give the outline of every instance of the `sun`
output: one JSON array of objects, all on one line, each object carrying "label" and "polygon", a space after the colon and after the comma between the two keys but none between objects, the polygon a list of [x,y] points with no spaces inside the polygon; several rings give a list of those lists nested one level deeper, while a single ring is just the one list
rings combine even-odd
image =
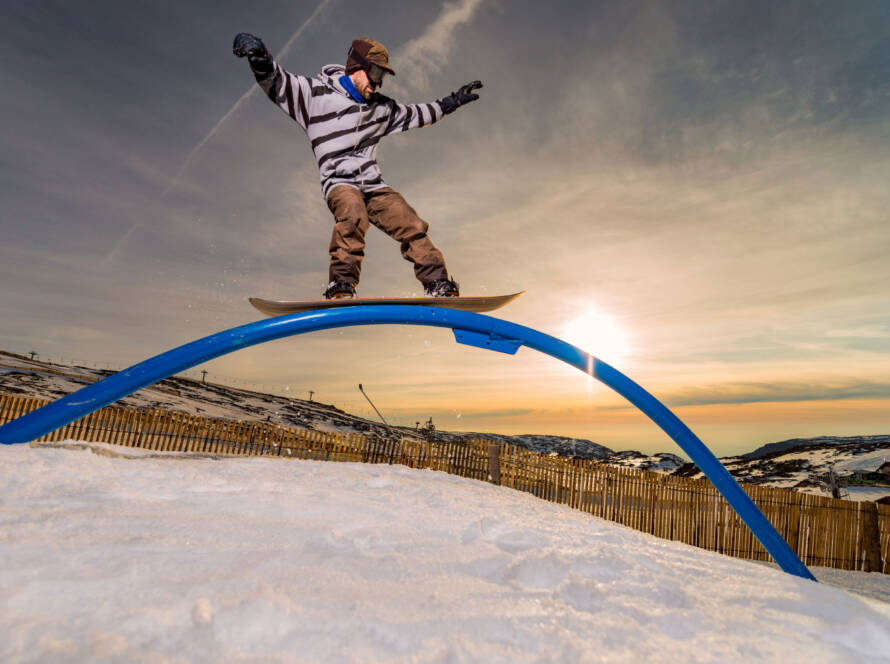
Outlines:
[{"label": "sun", "polygon": [[614,317],[602,311],[595,305],[589,305],[583,313],[569,321],[561,329],[561,338],[602,360],[610,364],[619,365],[627,358],[629,351],[628,336],[616,321]]}]

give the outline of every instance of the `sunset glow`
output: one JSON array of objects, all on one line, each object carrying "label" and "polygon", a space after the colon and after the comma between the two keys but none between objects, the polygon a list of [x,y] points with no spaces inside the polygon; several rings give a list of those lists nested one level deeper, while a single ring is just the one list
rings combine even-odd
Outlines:
[{"label": "sunset glow", "polygon": [[613,316],[600,310],[596,305],[589,305],[582,314],[572,319],[563,326],[561,332],[562,339],[590,353],[599,359],[618,367],[622,366],[629,352],[629,346],[628,335],[619,325]]}]

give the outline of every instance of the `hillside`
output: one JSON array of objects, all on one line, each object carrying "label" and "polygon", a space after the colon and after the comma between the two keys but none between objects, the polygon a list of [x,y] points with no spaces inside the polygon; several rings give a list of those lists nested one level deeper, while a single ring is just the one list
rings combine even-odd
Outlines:
[{"label": "hillside", "polygon": [[[592,459],[606,459],[616,454],[613,450],[588,440],[536,434],[509,436],[486,432],[458,432],[400,427],[391,427],[347,413],[329,404],[261,393],[173,376],[118,401],[122,407],[136,409],[164,409],[211,417],[266,422],[328,432],[363,433],[382,437],[395,434],[401,437],[419,439],[432,436],[444,440],[481,438],[500,440],[541,452]],[[51,364],[0,351],[0,392],[17,396],[56,399],[103,378],[112,372],[85,367]]]},{"label": "hillside", "polygon": [[[740,482],[792,489],[825,495],[830,471],[839,479],[841,497],[859,500],[876,500],[890,495],[890,476],[886,482],[847,486],[857,473],[871,473],[890,457],[890,436],[830,437],[825,436],[811,439],[796,439],[769,444],[743,455],[721,458],[722,463]],[[674,474],[690,477],[701,477],[703,473],[693,464],[686,464]]]},{"label": "hillside", "polygon": [[[362,433],[378,436],[396,435],[416,439],[432,437],[445,440],[483,438],[502,441],[546,454],[601,460],[610,464],[690,477],[701,476],[699,469],[672,452],[647,455],[634,450],[616,451],[590,440],[538,434],[504,435],[491,432],[453,432],[421,428],[391,427],[350,414],[329,404],[256,392],[179,377],[172,377],[122,399],[118,404],[133,409],[164,409],[211,417],[265,422],[327,432]],[[831,495],[824,481],[831,468],[842,479],[851,477],[858,471],[873,471],[885,456],[890,460],[890,436],[828,437],[789,440],[766,444],[746,454],[720,459],[739,481]],[[47,363],[0,351],[0,393],[47,399],[58,398],[105,377],[111,372],[92,368]],[[850,486],[843,490],[845,497],[860,500],[876,500],[890,495],[888,486]]]}]

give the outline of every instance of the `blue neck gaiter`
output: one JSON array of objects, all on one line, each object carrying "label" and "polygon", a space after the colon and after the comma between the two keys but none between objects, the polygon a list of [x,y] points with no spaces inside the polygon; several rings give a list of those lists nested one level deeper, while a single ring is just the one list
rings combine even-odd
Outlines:
[{"label": "blue neck gaiter", "polygon": [[349,76],[348,75],[344,75],[339,78],[339,82],[355,101],[361,104],[367,103],[367,101],[360,93]]}]

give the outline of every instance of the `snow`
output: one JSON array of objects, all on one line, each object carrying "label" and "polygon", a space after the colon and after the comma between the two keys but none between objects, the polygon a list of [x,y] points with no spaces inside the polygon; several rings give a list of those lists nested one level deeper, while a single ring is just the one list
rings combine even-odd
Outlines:
[{"label": "snow", "polygon": [[890,661],[890,588],[884,575],[817,570],[869,597],[790,576],[775,569],[662,540],[515,491],[449,475],[394,466],[163,454],[106,445],[70,443],[66,446],[11,446],[0,449],[0,598],[0,661],[98,661],[465,662],[603,661],[608,662]]},{"label": "snow", "polygon": [[876,450],[834,463],[834,472],[846,474],[856,471],[867,472],[875,472],[884,463],[890,460],[890,448]]},{"label": "snow", "polygon": [[[343,412],[330,405],[293,398],[260,393],[178,377],[173,377],[144,388],[117,401],[114,405],[131,409],[156,409],[182,412],[207,417],[253,421],[267,421],[273,424],[337,433],[367,432],[382,435],[390,433],[386,427]],[[22,397],[33,397],[52,400],[76,391],[105,377],[108,372],[79,366],[55,365],[26,359],[0,351],[0,392]]]},{"label": "snow", "polygon": [[857,486],[848,486],[843,488],[845,495],[843,500],[860,501],[858,502],[867,501],[875,502],[890,495],[890,486]]},{"label": "snow", "polygon": [[658,453],[654,455],[646,455],[633,450],[615,453],[605,461],[610,465],[620,466],[669,474],[681,467],[685,464],[684,460],[676,455],[669,453]]},{"label": "snow", "polygon": [[[721,459],[727,468],[739,481],[795,490],[812,494],[831,496],[830,491],[821,480],[833,469],[844,486],[855,471],[874,472],[890,455],[890,443],[886,442],[887,436],[862,436],[843,438],[823,437],[805,440],[798,446],[759,456],[746,455]],[[843,487],[845,499],[857,501],[875,501],[890,495],[890,484],[854,485]],[[700,470],[695,476],[702,477]],[[778,447],[786,443],[775,443]]]},{"label": "snow", "polygon": [[[390,427],[347,413],[330,405],[288,397],[261,393],[177,377],[173,377],[138,391],[118,401],[116,405],[131,409],[158,409],[240,421],[261,421],[284,426],[333,433],[361,433],[381,437],[394,434],[407,439],[425,439],[426,432],[409,427]],[[890,435],[801,438],[766,444],[749,454],[720,459],[740,481],[825,495],[831,494],[818,480],[833,466],[840,475],[852,474],[853,470],[875,470],[884,456],[890,456]],[[643,454],[635,450],[615,451],[589,440],[543,434],[503,435],[489,432],[451,431],[437,430],[434,435],[441,440],[468,439],[486,439],[515,445],[541,453],[600,460],[608,464],[670,474],[680,471],[687,476],[684,459],[672,453]],[[58,398],[104,377],[105,373],[97,369],[40,362],[0,350],[0,392],[23,397]],[[855,500],[875,500],[890,495],[890,486],[851,492],[849,498]],[[700,471],[691,476],[701,477]]]}]

